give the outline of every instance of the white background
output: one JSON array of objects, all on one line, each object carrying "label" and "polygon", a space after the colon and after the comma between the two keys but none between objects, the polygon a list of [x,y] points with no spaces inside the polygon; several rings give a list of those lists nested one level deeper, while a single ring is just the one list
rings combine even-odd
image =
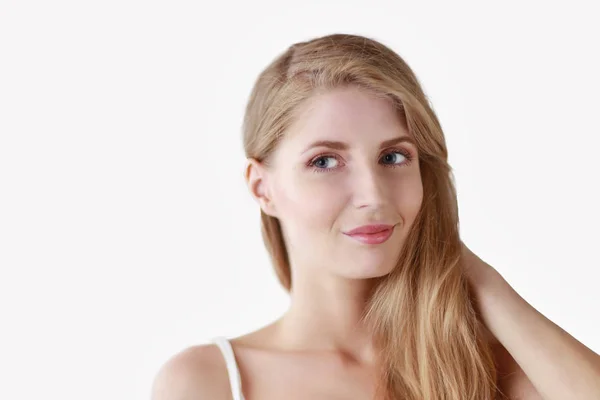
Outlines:
[{"label": "white background", "polygon": [[278,284],[260,238],[258,205],[251,199],[243,179],[244,157],[241,144],[242,113],[258,72],[292,43],[331,33],[357,33],[382,41],[401,55],[416,72],[443,125],[457,182],[463,240],[470,248],[500,271],[516,290],[537,309],[596,352],[600,352],[599,170],[599,75],[598,40],[600,32],[593,1],[434,2],[424,1],[201,2],[197,1],[20,1],[2,1],[0,22],[0,399],[148,399],[153,375],[166,359],[185,347],[206,342],[215,335],[237,336],[258,328],[278,317],[288,306],[288,297]]}]

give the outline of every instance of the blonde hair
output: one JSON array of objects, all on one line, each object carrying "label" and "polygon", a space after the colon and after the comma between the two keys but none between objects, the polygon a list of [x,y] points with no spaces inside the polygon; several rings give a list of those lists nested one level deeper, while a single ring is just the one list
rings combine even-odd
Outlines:
[{"label": "blonde hair", "polygon": [[[457,198],[444,135],[438,119],[412,70],[400,56],[380,42],[363,36],[344,34],[333,34],[294,44],[269,64],[260,74],[249,97],[243,123],[243,142],[246,156],[267,164],[278,143],[294,119],[299,106],[317,92],[352,84],[392,100],[417,144],[423,188],[423,203],[406,239],[396,266],[388,275],[379,278],[365,309],[364,319],[371,328],[379,355],[380,379],[377,386],[376,398],[418,400],[492,400],[498,394],[496,384],[497,372],[491,349],[483,335],[482,324],[475,311],[472,293],[462,269]],[[288,293],[292,285],[288,255],[279,220],[261,211],[262,236],[279,280]]]}]

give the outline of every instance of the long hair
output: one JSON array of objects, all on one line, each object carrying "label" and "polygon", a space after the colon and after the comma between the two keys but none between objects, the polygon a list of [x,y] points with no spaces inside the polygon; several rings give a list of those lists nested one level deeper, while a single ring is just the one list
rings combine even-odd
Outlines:
[{"label": "long hair", "polygon": [[[371,329],[378,353],[379,378],[375,398],[386,400],[492,400],[499,394],[496,384],[497,372],[491,347],[483,336],[483,325],[476,312],[473,294],[462,268],[457,199],[452,170],[448,163],[448,153],[442,128],[413,71],[401,57],[381,42],[362,36],[346,34],[333,34],[291,45],[286,51],[276,57],[259,75],[248,100],[243,123],[243,143],[246,156],[268,164],[277,144],[293,121],[299,106],[317,92],[352,84],[371,93],[391,99],[417,143],[423,188],[423,202],[404,244],[395,268],[388,274],[378,280],[366,305],[363,318]],[[280,220],[261,211],[261,233],[279,281],[289,293],[292,286],[290,266]]]}]

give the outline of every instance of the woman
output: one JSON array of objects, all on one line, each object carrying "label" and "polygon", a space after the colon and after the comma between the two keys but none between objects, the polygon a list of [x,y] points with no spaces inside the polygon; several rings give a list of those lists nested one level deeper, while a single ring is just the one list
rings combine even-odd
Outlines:
[{"label": "woman", "polygon": [[397,54],[379,42],[361,36],[334,34],[291,46],[261,73],[250,96],[243,125],[247,184],[261,209],[263,237],[280,281],[290,294],[291,307],[280,319],[256,331],[234,339],[214,338],[214,343],[187,348],[168,360],[154,379],[153,396],[154,400],[203,399],[435,399],[476,400],[502,398],[539,399],[600,399],[600,357],[537,312],[514,291],[496,270],[472,253],[460,240],[456,194],[443,131],[412,70]]}]

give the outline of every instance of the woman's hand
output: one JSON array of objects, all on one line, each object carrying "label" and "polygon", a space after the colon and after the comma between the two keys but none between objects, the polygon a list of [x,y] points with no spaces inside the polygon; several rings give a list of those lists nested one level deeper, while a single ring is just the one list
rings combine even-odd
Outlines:
[{"label": "woman's hand", "polygon": [[537,400],[541,399],[554,400],[574,399],[583,400],[600,399],[600,356],[587,347],[534,308],[514,290],[501,274],[471,251],[463,242],[462,249],[464,271],[475,296],[477,311],[491,339],[500,374],[499,385],[508,397],[529,400]]},{"label": "woman's hand", "polygon": [[503,279],[496,269],[484,261],[475,254],[461,241],[462,247],[462,253],[465,273],[471,285],[476,292],[483,290],[483,286],[494,280]]},{"label": "woman's hand", "polygon": [[[492,266],[486,263],[474,253],[461,241],[464,272],[471,287],[474,297],[476,312],[481,316],[481,311],[479,302],[479,298],[483,293],[485,281],[495,274],[500,275]],[[493,346],[497,346],[499,342],[483,322],[482,319],[482,329],[486,341]]]}]

